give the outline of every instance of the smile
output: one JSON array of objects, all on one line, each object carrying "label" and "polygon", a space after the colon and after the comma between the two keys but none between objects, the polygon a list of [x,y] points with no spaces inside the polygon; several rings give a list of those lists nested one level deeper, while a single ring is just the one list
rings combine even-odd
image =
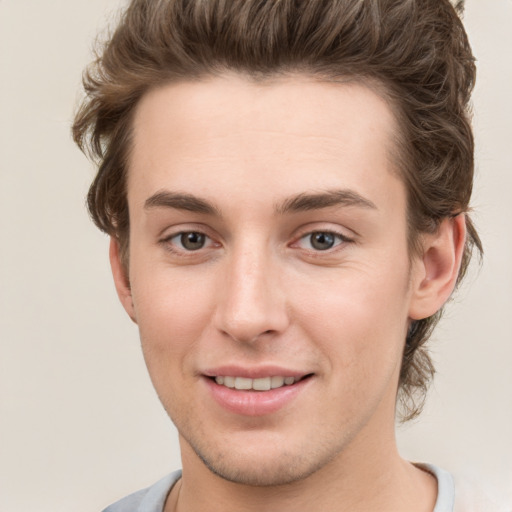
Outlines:
[{"label": "smile", "polygon": [[266,391],[292,385],[302,379],[302,377],[289,377],[277,376],[258,378],[253,379],[244,377],[234,376],[215,376],[215,382],[219,385],[238,390],[245,390]]},{"label": "smile", "polygon": [[207,378],[202,380],[206,385],[214,402],[226,411],[244,416],[261,416],[275,413],[290,404],[314,385],[314,373],[298,375],[280,375],[278,368],[275,375],[265,376],[260,375],[262,370],[256,371],[254,377],[236,375],[234,368],[230,371],[226,368],[222,373],[234,373],[230,375],[203,375]]}]

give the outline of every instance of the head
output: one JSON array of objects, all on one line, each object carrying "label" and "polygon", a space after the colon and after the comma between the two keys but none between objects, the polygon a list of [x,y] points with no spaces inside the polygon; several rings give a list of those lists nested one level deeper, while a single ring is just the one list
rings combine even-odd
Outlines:
[{"label": "head", "polygon": [[[421,250],[421,235],[435,233],[444,220],[465,215],[467,234],[457,285],[463,279],[474,246],[481,250],[480,241],[468,215],[473,177],[473,142],[468,106],[475,75],[474,60],[457,11],[448,0],[406,0],[399,2],[384,0],[321,0],[264,2],[248,0],[233,1],[133,0],[110,39],[106,42],[84,77],[86,96],[77,114],[73,128],[74,140],[96,159],[99,169],[88,195],[89,210],[96,224],[117,241],[126,273],[129,267],[130,218],[127,197],[127,179],[133,147],[133,125],[137,107],[149,93],[167,84],[196,83],[234,73],[253,83],[263,84],[297,75],[325,83],[352,83],[364,85],[385,101],[396,121],[391,150],[394,171],[405,186],[406,196],[408,252],[411,258]],[[440,309],[432,315],[412,322],[405,337],[398,393],[403,418],[408,419],[419,413],[427,386],[434,372],[425,344],[441,315]]]}]

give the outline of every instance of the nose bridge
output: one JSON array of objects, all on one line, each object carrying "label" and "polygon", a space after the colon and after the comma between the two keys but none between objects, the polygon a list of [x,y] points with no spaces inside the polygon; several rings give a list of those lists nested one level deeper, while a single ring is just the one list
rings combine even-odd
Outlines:
[{"label": "nose bridge", "polygon": [[234,248],[226,262],[225,272],[223,278],[222,289],[217,307],[217,327],[232,338],[241,341],[249,342],[255,340],[263,334],[277,333],[283,330],[288,322],[284,293],[280,285],[279,272],[277,258],[265,244],[254,241],[247,241],[239,244]]}]

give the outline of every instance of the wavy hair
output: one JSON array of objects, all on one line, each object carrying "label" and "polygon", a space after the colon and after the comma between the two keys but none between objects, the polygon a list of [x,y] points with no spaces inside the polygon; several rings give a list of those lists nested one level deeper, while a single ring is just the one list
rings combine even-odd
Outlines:
[{"label": "wavy hair", "polygon": [[[126,190],[133,113],[141,97],[151,88],[175,81],[191,81],[231,71],[240,72],[254,81],[291,73],[301,73],[331,81],[352,79],[372,87],[388,101],[398,121],[395,152],[397,168],[407,188],[410,251],[416,251],[419,233],[435,231],[444,218],[466,213],[468,233],[458,284],[465,275],[474,247],[482,251],[480,239],[468,214],[472,189],[474,145],[470,120],[469,102],[475,79],[474,59],[461,21],[462,1],[453,6],[448,0],[132,0],[107,40],[98,47],[95,60],[84,73],[85,96],[76,114],[72,130],[75,142],[97,162],[98,170],[88,194],[88,207],[93,220],[100,229],[118,239],[124,259],[128,266],[129,219]],[[441,311],[431,317],[413,322],[405,341],[398,393],[399,411],[404,422],[420,413],[434,368],[425,344],[441,315]]]}]

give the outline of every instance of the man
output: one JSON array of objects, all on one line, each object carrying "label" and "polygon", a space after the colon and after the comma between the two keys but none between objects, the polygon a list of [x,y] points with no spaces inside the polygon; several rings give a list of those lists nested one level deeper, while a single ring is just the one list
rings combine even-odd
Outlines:
[{"label": "man", "polygon": [[473,247],[482,248],[468,214],[473,172],[473,143],[467,107],[474,80],[474,62],[461,22],[448,0],[311,0],[305,1],[133,0],[102,54],[85,77],[87,96],[74,122],[75,141],[99,160],[99,171],[87,197],[94,222],[111,236],[110,256],[116,289],[126,311],[139,328],[145,360],[157,393],[179,432],[183,469],[106,509],[110,511],[170,512],[279,510],[437,512],[454,510],[454,491],[451,476],[437,467],[407,463],[397,453],[394,431],[396,406],[405,420],[418,414],[433,368],[424,346],[442,308],[465,273]]}]

